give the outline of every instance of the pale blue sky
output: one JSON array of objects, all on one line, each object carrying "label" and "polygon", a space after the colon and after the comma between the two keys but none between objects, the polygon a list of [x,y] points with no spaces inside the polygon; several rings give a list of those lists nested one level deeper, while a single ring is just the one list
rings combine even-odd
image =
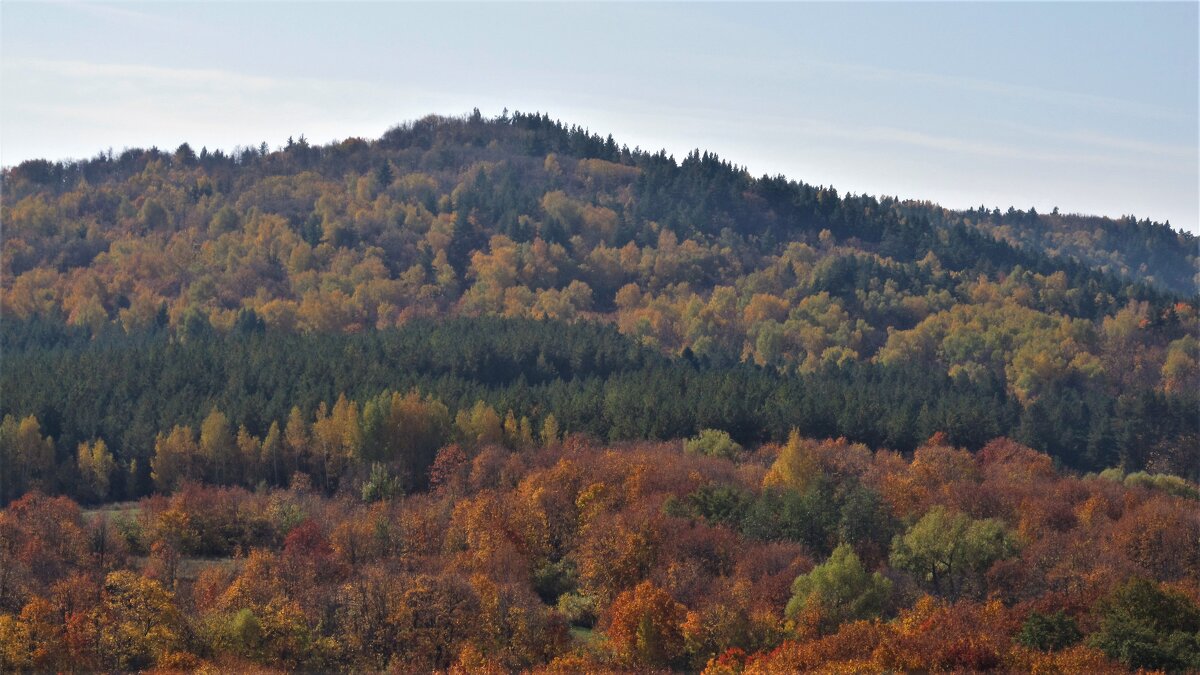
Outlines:
[{"label": "pale blue sky", "polygon": [[183,141],[213,149],[267,142],[274,147],[302,133],[316,143],[354,136],[377,137],[390,126],[430,113],[462,114],[477,106],[489,116],[503,109],[544,112],[634,145],[682,154],[695,147],[712,150],[757,174],[776,173],[841,190],[935,200],[951,207],[983,205],[1146,217],[1196,232],[1200,226],[1198,111],[1200,3],[824,4],[596,4],[118,3],[64,2],[36,4],[5,0],[0,6],[0,158],[5,167],[33,157],[87,157],[103,149],[154,145],[171,150]]}]

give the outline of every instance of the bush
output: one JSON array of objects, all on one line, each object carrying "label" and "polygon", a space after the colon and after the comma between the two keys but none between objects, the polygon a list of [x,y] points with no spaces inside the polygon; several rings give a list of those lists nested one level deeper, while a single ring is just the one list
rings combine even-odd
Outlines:
[{"label": "bush", "polygon": [[1052,614],[1043,614],[1035,611],[1027,618],[1016,638],[1017,642],[1025,646],[1045,652],[1057,651],[1080,642],[1082,636],[1074,619],[1060,610]]},{"label": "bush", "polygon": [[362,486],[361,495],[363,501],[368,503],[383,500],[388,500],[403,495],[402,481],[397,477],[393,477],[387,467],[376,462],[372,467],[370,477]]},{"label": "bush", "polygon": [[556,605],[557,610],[565,616],[571,625],[591,628],[595,626],[597,619],[596,602],[591,596],[574,593],[567,593],[560,596]]},{"label": "bush", "polygon": [[685,441],[684,448],[687,453],[734,460],[743,449],[727,432],[714,429],[704,429],[696,436]]},{"label": "bush", "polygon": [[834,551],[828,560],[811,571],[796,578],[792,586],[793,595],[786,607],[786,614],[790,619],[811,612],[813,621],[822,631],[829,632],[848,621],[872,618],[881,614],[891,594],[892,583],[878,572],[872,573],[866,570],[852,548],[846,544],[841,544]]},{"label": "bush", "polygon": [[1134,579],[1119,587],[1097,605],[1100,628],[1089,637],[1089,644],[1101,650],[1108,656],[1132,668],[1175,671],[1200,668],[1200,608],[1186,596],[1178,592],[1163,590],[1154,582],[1143,579]]}]

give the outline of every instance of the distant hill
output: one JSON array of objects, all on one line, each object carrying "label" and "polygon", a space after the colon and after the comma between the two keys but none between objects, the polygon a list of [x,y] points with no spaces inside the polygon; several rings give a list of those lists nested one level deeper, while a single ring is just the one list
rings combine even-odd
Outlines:
[{"label": "distant hill", "polygon": [[[438,393],[453,410],[479,400],[538,423],[550,411],[579,430],[611,438],[670,437],[717,425],[745,441],[782,440],[790,424],[813,436],[846,436],[876,445],[910,450],[935,430],[974,450],[995,435],[1010,435],[1079,469],[1121,465],[1197,476],[1195,408],[1200,379],[1196,238],[1154,223],[1015,211],[947,210],[932,204],[849,194],[776,176],[758,177],[710,153],[695,151],[680,159],[634,148],[536,113],[485,119],[477,113],[463,118],[429,117],[391,129],[381,138],[312,146],[301,136],[280,149],[245,147],[231,154],[183,145],[171,152],[135,149],[72,163],[31,161],[3,171],[3,248],[0,257],[5,364],[0,414],[36,415],[52,435],[77,442],[99,435],[137,468],[144,490],[155,436],[176,424],[195,424],[215,405],[259,435],[293,406],[313,407],[343,394],[360,399],[402,384]],[[546,366],[551,351],[581,355],[612,336],[551,348],[542,334],[516,358],[505,338],[488,347],[511,372],[505,381],[458,379],[349,350],[374,349],[371,333],[449,358],[446,345],[406,342],[388,332],[449,317],[603,324],[628,343],[670,359],[669,365],[639,361],[628,375]],[[645,414],[646,378],[673,404],[671,416]],[[710,400],[724,381],[742,407]],[[362,377],[328,373],[335,362]],[[317,366],[293,361],[301,353],[323,362]],[[366,333],[362,343],[331,338]]]},{"label": "distant hill", "polygon": [[955,214],[993,237],[1017,246],[1058,256],[1069,256],[1097,269],[1148,282],[1180,294],[1194,295],[1200,283],[1200,238],[1182,230],[1176,231],[1167,225],[1128,216],[1119,219],[1075,214],[1039,214],[1033,209],[1022,211],[1011,209],[1005,213],[981,208]]},{"label": "distant hill", "polygon": [[[437,182],[420,187],[445,195],[482,163],[528,164],[552,154],[560,161],[587,160],[566,182],[546,164],[536,176],[522,171],[524,203],[488,204],[493,222],[479,222],[481,232],[515,232],[511,219],[523,215],[540,222],[550,213],[539,205],[535,188],[556,188],[588,198],[633,189],[616,212],[631,221],[625,231],[606,233],[606,239],[654,235],[635,221],[650,216],[682,238],[716,234],[728,226],[737,235],[775,243],[826,228],[868,250],[892,251],[897,235],[897,219],[916,219],[918,227],[949,229],[965,225],[1027,252],[1074,258],[1088,266],[1185,295],[1197,293],[1199,238],[1166,225],[1127,217],[1119,219],[1008,209],[952,211],[931,203],[839,195],[834,188],[817,187],[776,177],[755,178],[712,154],[697,152],[677,162],[663,154],[630,149],[576,127],[568,127],[543,115],[518,115],[495,119],[430,117],[394,128],[377,141],[349,140],[323,147],[311,147],[303,138],[274,153],[265,146],[240,148],[231,153],[195,151],[185,144],[174,153],[137,149],[77,162],[28,161],[2,172],[7,205],[16,206],[29,197],[57,197],[97,189],[72,212],[54,214],[79,226],[95,220],[111,237],[123,219],[114,211],[123,197],[139,208],[146,197],[130,179],[150,171],[163,171],[161,187],[184,191],[187,201],[152,204],[166,208],[162,224],[180,225],[178,216],[211,210],[215,203],[236,207],[258,207],[263,213],[284,213],[293,222],[316,202],[307,195],[275,194],[273,200],[259,201],[255,194],[281,177],[308,174],[336,180],[347,174],[397,168],[385,176],[400,185],[376,186],[398,198],[396,188],[426,177]],[[64,242],[63,263],[71,268],[96,245]],[[23,209],[11,212],[7,235],[25,239]],[[5,256],[14,263],[50,262],[44,257]],[[508,177],[517,166],[499,168]],[[439,213],[439,204],[429,204],[431,213]],[[537,230],[546,240],[556,234]]]}]

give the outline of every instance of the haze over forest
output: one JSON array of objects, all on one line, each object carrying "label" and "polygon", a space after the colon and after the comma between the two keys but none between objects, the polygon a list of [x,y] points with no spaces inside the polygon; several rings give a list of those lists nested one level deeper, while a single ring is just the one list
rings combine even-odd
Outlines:
[{"label": "haze over forest", "polygon": [[315,146],[299,135],[281,148],[133,150],[68,164],[32,159],[4,172],[0,402],[0,557],[0,667],[17,668],[282,667],[292,669],[701,669],[718,674],[828,667],[912,670],[1193,668],[1200,664],[1199,560],[1176,543],[1200,537],[1196,411],[1200,386],[1196,238],[1158,223],[880,199],[748,172],[711,153],[647,153],[539,114],[421,118],[380,137]]},{"label": "haze over forest", "polygon": [[273,150],[303,132],[314,145],[352,137],[376,138],[396,122],[435,113],[454,116],[478,106],[489,118],[508,110],[540,110],[651,151],[663,148],[680,158],[695,147],[729,157],[756,175],[779,174],[844,191],[930,200],[958,209],[978,206],[1144,218],[1200,233],[1200,136],[1197,8],[1194,3],[888,4],[855,3],[650,5],[646,4],[468,5],[361,3],[349,11],[333,3],[284,8],[275,4],[91,3],[11,3],[2,10],[0,163],[11,167],[27,159],[85,159],[106,148],[193,146],[225,151],[266,141]]},{"label": "haze over forest", "polygon": [[698,672],[721,675],[797,672],[1200,672],[1200,5],[1194,3],[972,3],[572,4],[0,2],[0,672]]}]

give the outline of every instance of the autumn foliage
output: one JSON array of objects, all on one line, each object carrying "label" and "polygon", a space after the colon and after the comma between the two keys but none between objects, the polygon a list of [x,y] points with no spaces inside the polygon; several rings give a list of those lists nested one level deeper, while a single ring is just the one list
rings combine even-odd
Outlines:
[{"label": "autumn foliage", "polygon": [[[0,511],[0,655],[5,669],[252,668],[454,670],[704,669],[714,673],[825,670],[992,670],[1112,671],[1130,668],[1195,668],[1200,564],[1177,544],[1200,537],[1195,500],[1158,487],[1061,474],[1038,453],[1001,438],[974,456],[932,442],[909,459],[844,443],[800,438],[728,457],[683,451],[683,443],[602,445],[574,435],[554,444],[517,449],[489,444],[450,445],[438,453],[431,489],[366,501],[352,488],[328,497],[302,473],[289,488],[260,490],[182,483],[178,491],[114,509],[85,512],[68,499],[31,492]],[[863,520],[895,532],[886,542],[863,534]]]},{"label": "autumn foliage", "polygon": [[77,162],[30,161],[0,172],[4,230],[0,280],[0,671],[403,672],[590,672],[675,670],[706,673],[1200,670],[1200,354],[1196,238],[1147,221],[977,208],[961,211],[751,174],[705,151],[675,160],[533,114],[475,115],[425,118],[376,139],[217,151],[134,149]]}]

